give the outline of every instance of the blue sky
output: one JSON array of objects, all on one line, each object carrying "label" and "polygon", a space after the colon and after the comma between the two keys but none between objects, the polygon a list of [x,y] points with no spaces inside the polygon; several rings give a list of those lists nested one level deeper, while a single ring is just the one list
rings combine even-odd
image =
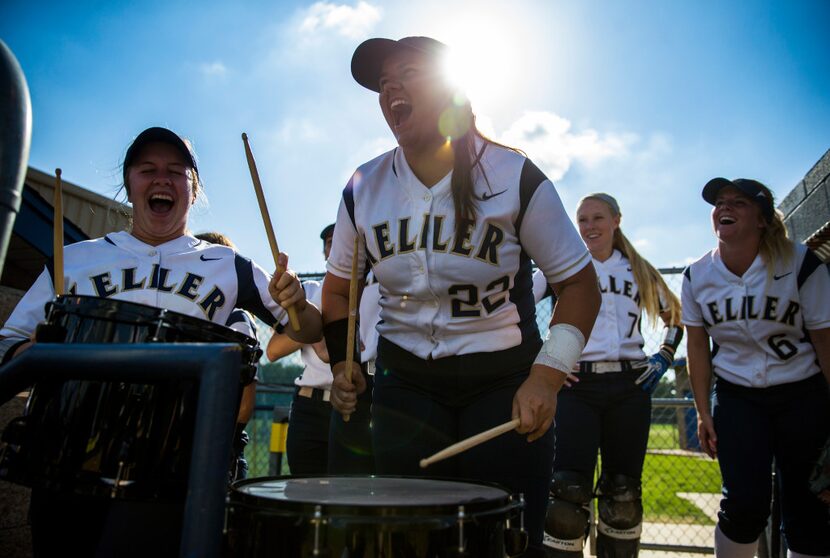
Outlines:
[{"label": "blue sky", "polygon": [[291,256],[291,267],[302,272],[323,270],[319,230],[334,219],[341,189],[355,166],[394,146],[373,94],[353,82],[348,67],[354,47],[366,38],[432,35],[455,47],[473,74],[472,100],[482,128],[496,139],[524,150],[553,179],[571,216],[581,195],[606,190],[621,202],[624,231],[656,266],[681,265],[714,246],[706,205],[699,196],[703,184],[713,176],[752,177],[768,183],[780,200],[830,147],[830,42],[826,34],[830,3],[823,0],[782,2],[566,1],[456,2],[452,1],[242,2],[51,2],[5,0],[0,7],[0,36],[15,53],[28,79],[34,109],[30,165],[49,172],[61,166],[65,179],[112,198],[120,184],[120,162],[131,139],[148,125],[165,125],[194,140],[209,202],[195,210],[190,223],[195,233],[215,228],[229,235],[244,253],[268,268],[273,264],[245,162],[240,133],[249,133],[280,247]]}]

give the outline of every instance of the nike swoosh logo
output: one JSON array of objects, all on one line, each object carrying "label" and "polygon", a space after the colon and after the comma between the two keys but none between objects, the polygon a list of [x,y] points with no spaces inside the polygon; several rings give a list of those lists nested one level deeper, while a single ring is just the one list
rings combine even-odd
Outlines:
[{"label": "nike swoosh logo", "polygon": [[502,194],[507,191],[507,189],[494,193],[484,192],[484,194],[477,198],[482,201],[487,201],[497,196]]},{"label": "nike swoosh logo", "polygon": [[208,258],[204,256],[206,255],[200,255],[200,260],[203,261],[213,261],[220,260],[223,258]]},{"label": "nike swoosh logo", "polygon": [[774,276],[774,280],[778,280],[782,278],[792,274],[792,270],[791,272],[789,272],[779,276],[775,275]]}]

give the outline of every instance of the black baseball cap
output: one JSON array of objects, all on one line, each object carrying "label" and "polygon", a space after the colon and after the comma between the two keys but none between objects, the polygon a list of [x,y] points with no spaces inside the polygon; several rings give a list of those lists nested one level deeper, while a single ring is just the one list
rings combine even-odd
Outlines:
[{"label": "black baseball cap", "polygon": [[326,238],[333,235],[335,224],[330,224],[324,228],[320,234],[320,238],[325,241]]},{"label": "black baseball cap", "polygon": [[351,71],[354,78],[360,85],[375,92],[380,92],[379,82],[383,63],[389,56],[403,50],[410,50],[423,53],[436,59],[447,53],[447,45],[430,37],[414,36],[396,40],[381,38],[374,38],[366,40],[357,47],[353,55],[351,63]]},{"label": "black baseball cap", "polygon": [[151,143],[165,143],[173,146],[179,150],[184,157],[187,163],[198,173],[195,154],[192,149],[189,143],[167,128],[159,127],[153,127],[146,129],[137,136],[127,150],[123,164],[123,177],[126,184],[128,168],[133,164],[134,160],[145,146]]},{"label": "black baseball cap", "polygon": [[716,204],[718,193],[724,188],[728,186],[733,187],[751,199],[760,206],[763,214],[765,218],[768,222],[772,220],[774,209],[772,199],[767,188],[762,184],[756,180],[740,178],[732,180],[720,177],[716,177],[707,182],[702,191],[702,196],[705,201],[712,205]]}]

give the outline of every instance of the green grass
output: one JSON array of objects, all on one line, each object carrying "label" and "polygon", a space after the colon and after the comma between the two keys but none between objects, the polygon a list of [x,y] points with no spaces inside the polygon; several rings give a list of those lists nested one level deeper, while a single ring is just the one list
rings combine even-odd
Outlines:
[{"label": "green grass", "polygon": [[698,508],[688,501],[677,496],[678,492],[720,493],[721,477],[717,462],[704,458],[679,455],[669,455],[647,454],[642,478],[643,490],[644,518],[648,522],[690,523],[712,525],[713,521]]},{"label": "green grass", "polygon": [[680,449],[678,429],[676,424],[652,424],[650,428],[648,447],[650,449]]}]

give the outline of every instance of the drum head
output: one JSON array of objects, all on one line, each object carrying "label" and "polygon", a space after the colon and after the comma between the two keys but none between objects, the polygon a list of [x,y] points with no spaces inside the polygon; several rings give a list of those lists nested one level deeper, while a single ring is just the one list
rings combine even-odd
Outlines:
[{"label": "drum head", "polygon": [[456,481],[418,478],[369,476],[365,477],[296,477],[256,478],[235,483],[232,499],[241,504],[252,505],[265,510],[269,507],[300,510],[312,508],[317,505],[323,506],[330,514],[339,516],[408,515],[440,514],[445,513],[456,514],[459,505],[463,505],[468,513],[502,511],[513,506],[508,492],[494,485]]}]

